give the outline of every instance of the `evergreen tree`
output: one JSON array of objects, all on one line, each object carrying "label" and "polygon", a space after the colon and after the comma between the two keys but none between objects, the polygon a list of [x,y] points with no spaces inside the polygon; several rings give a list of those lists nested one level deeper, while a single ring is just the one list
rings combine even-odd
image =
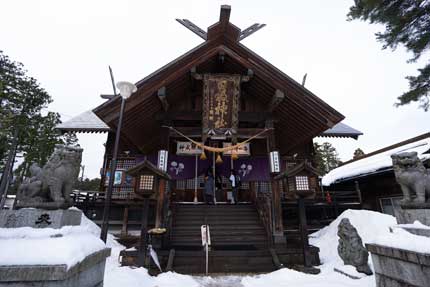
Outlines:
[{"label": "evergreen tree", "polygon": [[60,117],[58,113],[48,112],[44,115],[43,111],[52,100],[48,93],[44,90],[36,80],[28,75],[22,64],[12,60],[0,50],[0,167],[2,171],[9,152],[14,146],[14,138],[16,138],[16,153],[24,155],[24,160],[18,171],[22,176],[26,174],[29,166],[33,161],[42,166],[47,160],[54,148],[55,144],[63,143],[58,132],[55,130],[55,126],[60,122]]},{"label": "evergreen tree", "polygon": [[314,158],[316,165],[317,170],[319,171],[320,175],[324,175],[341,164],[338,154],[335,147],[333,147],[330,143],[326,142],[321,144],[314,142]]},{"label": "evergreen tree", "polygon": [[100,183],[101,179],[99,178],[90,179],[86,178],[85,180],[81,181],[76,181],[75,186],[74,188],[83,191],[98,191],[100,187]]},{"label": "evergreen tree", "polygon": [[[415,62],[430,48],[430,1],[426,0],[355,0],[355,4],[350,9],[348,16],[348,20],[353,20],[357,19],[370,22],[372,24],[381,24],[385,26],[385,31],[376,33],[377,40],[383,43],[383,48],[389,48],[396,49],[399,44],[403,45],[413,55],[409,62]],[[400,106],[413,102],[419,102],[421,107],[426,111],[430,108],[430,60],[423,68],[418,69],[418,75],[405,77],[409,82],[409,91],[399,96],[396,106]]]},{"label": "evergreen tree", "polygon": [[360,157],[364,155],[365,155],[364,151],[359,148],[358,148],[354,151],[353,158],[354,159],[358,158]]}]

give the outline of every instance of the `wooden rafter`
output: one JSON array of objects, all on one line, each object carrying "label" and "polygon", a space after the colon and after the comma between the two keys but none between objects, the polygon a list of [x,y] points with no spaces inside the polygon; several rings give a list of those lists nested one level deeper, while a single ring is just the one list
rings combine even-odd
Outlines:
[{"label": "wooden rafter", "polygon": [[177,23],[178,22],[194,33],[200,37],[205,40],[207,40],[207,33],[202,29],[187,19],[176,19]]},{"label": "wooden rafter", "polygon": [[259,30],[265,26],[266,26],[266,24],[262,24],[256,23],[252,25],[244,30],[240,33],[238,41],[241,41]]}]

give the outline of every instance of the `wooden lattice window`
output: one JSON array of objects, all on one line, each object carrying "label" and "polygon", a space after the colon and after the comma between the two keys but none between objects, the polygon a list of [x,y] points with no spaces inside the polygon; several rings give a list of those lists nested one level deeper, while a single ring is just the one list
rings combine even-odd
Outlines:
[{"label": "wooden lattice window", "polygon": [[296,185],[296,190],[309,190],[309,181],[307,176],[297,176],[295,177]]},{"label": "wooden lattice window", "polygon": [[141,175],[139,185],[139,189],[142,190],[152,190],[153,188],[154,180],[154,176],[150,175]]}]

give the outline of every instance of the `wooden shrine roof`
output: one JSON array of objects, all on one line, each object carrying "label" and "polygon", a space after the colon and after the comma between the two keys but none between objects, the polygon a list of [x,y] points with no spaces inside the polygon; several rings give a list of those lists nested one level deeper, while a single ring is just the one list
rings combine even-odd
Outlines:
[{"label": "wooden shrine roof", "polygon": [[147,159],[145,159],[145,160],[133,167],[127,170],[126,169],[126,173],[134,177],[137,177],[143,174],[151,173],[149,174],[154,175],[160,176],[159,177],[167,180],[171,180],[171,179],[170,175],[163,171],[159,169]]},{"label": "wooden shrine roof", "polygon": [[[148,76],[136,83],[138,90],[126,101],[125,114],[121,133],[143,151],[148,151],[155,148],[160,139],[160,131],[161,125],[156,116],[163,112],[162,104],[156,92],[165,86],[168,103],[178,103],[186,97],[192,83],[190,70],[194,69],[198,73],[207,73],[219,69],[218,62],[219,55],[223,55],[224,62],[220,71],[224,73],[246,74],[249,70],[253,71],[253,76],[244,89],[246,94],[257,99],[264,105],[269,105],[277,89],[286,95],[273,111],[273,116],[280,143],[285,153],[289,149],[306,142],[319,135],[344,119],[344,116],[297,82],[249,49],[240,43],[244,32],[229,22],[230,8],[222,5],[220,21],[210,27],[205,35],[206,41]],[[120,104],[120,99],[117,95],[92,111],[110,127],[114,130],[118,120]]]}]

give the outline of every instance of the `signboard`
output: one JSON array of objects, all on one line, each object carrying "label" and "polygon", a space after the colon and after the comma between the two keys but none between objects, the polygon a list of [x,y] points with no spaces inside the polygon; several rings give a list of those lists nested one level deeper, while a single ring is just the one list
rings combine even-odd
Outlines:
[{"label": "signboard", "polygon": [[271,172],[274,173],[279,173],[280,171],[280,161],[279,152],[277,151],[274,151],[270,152],[270,162]]},{"label": "signboard", "polygon": [[[230,155],[233,153],[234,153],[239,156],[249,156],[250,154],[250,146],[249,142],[244,144],[237,147],[233,150],[226,151],[222,154],[226,155]],[[229,142],[224,142],[223,144],[223,148],[228,147],[229,147],[233,144]]]},{"label": "signboard", "polygon": [[202,153],[202,149],[193,143],[189,141],[185,142],[186,141],[178,141],[177,144],[177,150],[176,154],[179,155],[199,155]]},{"label": "signboard", "polygon": [[168,151],[166,150],[160,150],[158,153],[158,165],[157,163],[158,169],[159,169],[165,172],[167,171],[167,165],[168,155]]},{"label": "signboard", "polygon": [[203,78],[203,119],[202,123],[203,129],[203,135],[206,136],[210,133],[223,133],[227,130],[231,130],[236,131],[238,127],[238,113],[239,107],[240,85],[241,80],[240,75],[219,75],[205,74]]},{"label": "signboard", "polygon": [[114,174],[114,185],[120,185],[122,182],[122,177],[123,171],[118,171],[117,169]]},{"label": "signboard", "polygon": [[202,242],[202,246],[210,246],[211,244],[210,233],[209,226],[207,225],[202,225],[201,228],[201,234]]}]

